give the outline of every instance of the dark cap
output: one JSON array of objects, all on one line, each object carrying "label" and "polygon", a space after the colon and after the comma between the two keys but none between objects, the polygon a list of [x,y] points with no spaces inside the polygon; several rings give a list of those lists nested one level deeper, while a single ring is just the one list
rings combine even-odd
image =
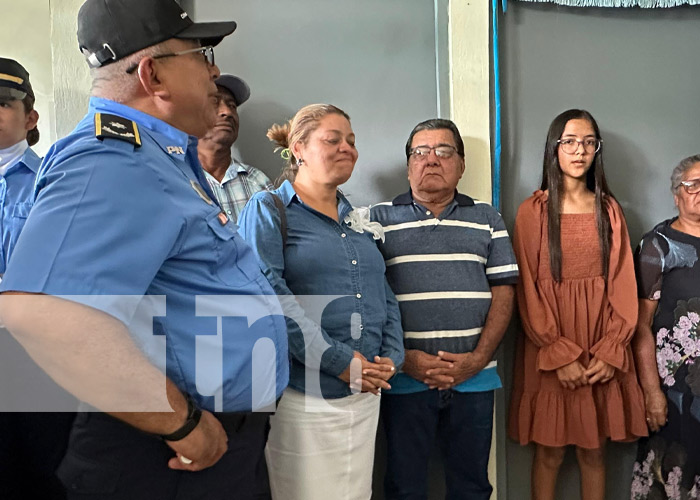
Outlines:
[{"label": "dark cap", "polygon": [[173,0],[86,0],[78,14],[78,40],[80,49],[86,57],[91,67],[99,67],[121,59],[138,51],[172,38],[200,40],[203,46],[210,45],[215,46],[226,36],[232,33],[236,27],[236,22],[194,23],[185,11]]},{"label": "dark cap", "polygon": [[0,58],[0,98],[22,100],[28,95],[35,98],[29,79],[29,74],[23,66],[13,59],[4,58]]},{"label": "dark cap", "polygon": [[247,83],[239,77],[228,74],[223,74],[215,81],[216,85],[224,88],[231,92],[236,102],[237,107],[241,105],[249,99],[250,95],[250,89]]}]

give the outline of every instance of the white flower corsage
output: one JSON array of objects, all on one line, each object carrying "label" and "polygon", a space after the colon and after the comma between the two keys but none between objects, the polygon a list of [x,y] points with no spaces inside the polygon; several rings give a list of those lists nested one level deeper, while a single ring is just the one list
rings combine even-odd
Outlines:
[{"label": "white flower corsage", "polygon": [[351,229],[359,233],[363,233],[365,231],[372,233],[374,239],[377,240],[385,241],[384,230],[380,223],[370,221],[370,211],[368,207],[359,207],[354,209],[345,217],[344,221]]}]

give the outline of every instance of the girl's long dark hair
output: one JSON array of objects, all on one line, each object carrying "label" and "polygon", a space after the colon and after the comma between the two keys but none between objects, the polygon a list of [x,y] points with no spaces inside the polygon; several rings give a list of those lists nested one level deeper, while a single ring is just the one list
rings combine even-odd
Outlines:
[{"label": "girl's long dark hair", "polygon": [[[40,134],[37,125],[33,129],[28,131],[26,138],[29,146],[33,146],[39,142]],[[34,108],[34,97],[28,95],[22,100],[24,108],[25,115],[30,113]]]},{"label": "girl's long dark hair", "polygon": [[[550,125],[545,146],[542,181],[540,189],[548,191],[548,227],[550,268],[553,277],[557,282],[561,282],[561,265],[562,261],[561,242],[561,205],[563,186],[563,178],[558,159],[558,141],[561,137],[568,122],[574,119],[584,119],[591,123],[597,139],[601,139],[599,128],[593,116],[585,110],[573,109],[564,112],[557,116]],[[602,256],[603,273],[606,279],[609,271],[609,265],[611,234],[611,226],[607,208],[609,199],[615,199],[608,187],[604,172],[602,151],[602,147],[595,155],[591,167],[586,174],[586,182],[588,189],[595,193],[595,207],[599,244]]]}]

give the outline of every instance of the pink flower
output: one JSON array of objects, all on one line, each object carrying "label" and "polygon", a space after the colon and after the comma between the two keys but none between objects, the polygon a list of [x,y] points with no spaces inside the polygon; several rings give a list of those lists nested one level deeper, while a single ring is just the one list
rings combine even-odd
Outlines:
[{"label": "pink flower", "polygon": [[633,478],[631,486],[631,500],[642,500],[646,499],[649,493],[650,489],[654,482],[653,475],[651,471],[651,466],[654,460],[655,455],[653,450],[650,450],[646,458],[643,463],[635,462],[633,469]]},{"label": "pink flower", "polygon": [[697,344],[697,342],[689,337],[685,337],[687,338],[682,338],[680,341],[682,347],[687,354],[691,354],[691,355],[695,352]]},{"label": "pink flower", "polygon": [[694,312],[689,312],[688,317],[693,324],[696,325],[699,323],[700,323],[700,316],[698,313]]},{"label": "pink flower", "polygon": [[680,326],[680,323],[679,325],[674,327],[673,330],[673,339],[678,340],[688,337],[690,334],[689,328],[685,328]]},{"label": "pink flower", "polygon": [[674,351],[670,346],[665,346],[660,350],[658,351],[657,358],[661,355],[661,359],[666,360],[670,359],[673,357]]},{"label": "pink flower", "polygon": [[657,366],[659,374],[662,378],[666,377],[668,374],[668,370],[665,358],[662,355],[660,351],[658,354],[657,352]]},{"label": "pink flower", "polygon": [[685,330],[689,330],[693,325],[692,321],[690,320],[688,316],[681,316],[678,322],[678,326],[682,329]]},{"label": "pink flower", "polygon": [[675,377],[674,379],[673,375],[669,375],[664,378],[664,384],[670,387],[671,385],[672,387],[675,383]]},{"label": "pink flower", "polygon": [[667,496],[669,500],[681,500],[680,483],[681,478],[682,474],[682,470],[676,465],[669,474],[665,485],[664,486]]},{"label": "pink flower", "polygon": [[700,475],[696,475],[694,480],[694,484],[689,492],[688,497],[691,500],[696,500],[700,499]]},{"label": "pink flower", "polygon": [[669,331],[667,328],[660,328],[656,334],[657,346],[661,346],[664,342],[667,337],[668,337]]}]

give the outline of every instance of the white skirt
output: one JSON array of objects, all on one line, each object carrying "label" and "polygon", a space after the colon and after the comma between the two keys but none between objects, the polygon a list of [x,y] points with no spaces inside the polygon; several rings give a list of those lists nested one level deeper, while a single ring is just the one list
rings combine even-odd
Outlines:
[{"label": "white skirt", "polygon": [[326,400],[313,396],[309,396],[289,388],[284,393],[276,412],[271,418],[271,429],[265,452],[269,471],[272,499],[279,500],[369,500],[372,494],[372,476],[376,434],[381,398],[370,393],[361,393],[338,399]]}]

